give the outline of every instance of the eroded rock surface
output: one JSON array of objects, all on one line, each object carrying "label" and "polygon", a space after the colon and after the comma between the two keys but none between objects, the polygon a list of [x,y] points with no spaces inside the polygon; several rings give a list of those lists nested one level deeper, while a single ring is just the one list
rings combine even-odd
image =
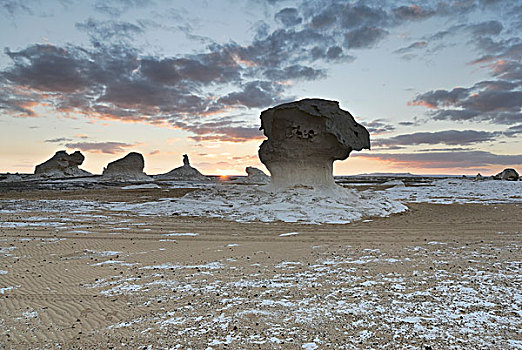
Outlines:
[{"label": "eroded rock surface", "polygon": [[299,101],[283,104],[266,110],[261,113],[261,128],[268,139],[261,144],[258,152],[261,161],[268,169],[272,175],[271,182],[275,187],[284,187],[298,185],[306,185],[315,187],[334,186],[333,169],[333,161],[346,159],[352,150],[370,149],[369,133],[364,127],[356,122],[350,113],[339,108],[339,103],[335,101],[319,99],[305,99]]},{"label": "eroded rock surface", "polygon": [[518,172],[514,169],[510,168],[506,168],[508,169],[505,169],[501,172],[496,175],[495,176],[496,179],[512,181],[517,181],[519,180],[519,176]]},{"label": "eroded rock surface", "polygon": [[106,178],[117,181],[147,181],[152,179],[143,172],[145,163],[144,162],[144,157],[139,153],[135,152],[131,152],[124,157],[115,161],[109,163],[103,171],[103,177]]},{"label": "eroded rock surface", "polygon": [[85,158],[81,152],[77,151],[69,155],[64,149],[55,153],[53,157],[43,163],[39,164],[35,168],[34,174],[43,177],[50,178],[73,177],[88,176],[93,174],[78,168],[83,162]]},{"label": "eroded rock surface", "polygon": [[267,175],[261,170],[255,167],[246,167],[245,172],[246,170],[247,176],[248,177],[244,177],[238,178],[232,182],[234,183],[243,184],[268,184],[270,181],[270,177]]},{"label": "eroded rock surface", "polygon": [[167,180],[186,180],[207,181],[208,179],[196,169],[191,166],[189,160],[188,155],[184,154],[183,157],[183,166],[176,168],[172,170],[167,173],[154,176],[158,179]]}]

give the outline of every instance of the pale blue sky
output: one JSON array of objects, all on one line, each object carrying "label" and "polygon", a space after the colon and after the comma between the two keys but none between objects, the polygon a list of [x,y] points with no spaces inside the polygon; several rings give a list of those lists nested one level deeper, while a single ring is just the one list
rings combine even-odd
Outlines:
[{"label": "pale blue sky", "polygon": [[347,161],[335,163],[336,174],[394,171],[398,172],[472,174],[477,172],[494,173],[506,167],[521,167],[522,99],[522,6],[515,1],[491,0],[425,1],[246,1],[145,1],[129,0],[107,1],[6,1],[0,2],[0,39],[4,50],[0,55],[0,172],[32,172],[34,165],[48,159],[57,149],[80,150],[86,155],[85,169],[98,174],[107,163],[132,151],[144,153],[147,173],[166,172],[181,163],[181,155],[188,152],[194,165],[211,174],[242,173],[245,166],[261,166],[256,155],[262,136],[258,131],[260,111],[286,100],[314,97],[337,100],[372,132],[372,151],[354,152]]}]

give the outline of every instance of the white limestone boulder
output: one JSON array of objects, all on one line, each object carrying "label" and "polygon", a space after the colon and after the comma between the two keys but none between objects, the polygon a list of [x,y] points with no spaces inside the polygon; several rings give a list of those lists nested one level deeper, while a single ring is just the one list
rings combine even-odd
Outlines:
[{"label": "white limestone boulder", "polygon": [[283,104],[266,110],[261,113],[261,129],[267,138],[261,145],[258,153],[261,161],[271,173],[271,183],[275,188],[302,185],[317,187],[329,187],[334,185],[333,168],[333,161],[346,159],[352,150],[370,149],[369,133],[364,127],[356,122],[350,113],[339,108],[339,102],[321,99],[305,99],[299,101]]},{"label": "white limestone boulder", "polygon": [[34,175],[46,178],[56,178],[75,177],[88,176],[92,175],[91,173],[81,169],[79,167],[83,162],[85,158],[81,152],[77,151],[69,155],[64,149],[56,152],[53,157],[35,167]]},{"label": "white limestone boulder", "polygon": [[517,181],[519,180],[519,176],[518,172],[514,169],[510,168],[506,168],[501,172],[495,175],[495,179],[505,180],[512,181]]},{"label": "white limestone boulder", "polygon": [[145,163],[144,158],[140,153],[135,152],[131,152],[124,157],[115,161],[109,163],[103,171],[103,180],[122,181],[149,181],[153,179],[146,175],[143,171]]}]

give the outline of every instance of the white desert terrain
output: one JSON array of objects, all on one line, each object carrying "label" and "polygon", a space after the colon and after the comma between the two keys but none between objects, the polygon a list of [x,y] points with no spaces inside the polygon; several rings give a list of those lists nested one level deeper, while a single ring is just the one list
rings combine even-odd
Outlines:
[{"label": "white desert terrain", "polygon": [[226,181],[186,182],[162,181],[128,184],[103,182],[103,178],[53,181],[3,182],[0,194],[0,345],[7,349],[93,349],[116,348],[177,349],[320,349],[324,348],[347,349],[513,349],[522,348],[522,240],[522,181],[473,181],[469,179],[399,179],[377,182],[369,180],[347,181],[328,194],[303,187],[272,193],[269,186],[234,184]]}]

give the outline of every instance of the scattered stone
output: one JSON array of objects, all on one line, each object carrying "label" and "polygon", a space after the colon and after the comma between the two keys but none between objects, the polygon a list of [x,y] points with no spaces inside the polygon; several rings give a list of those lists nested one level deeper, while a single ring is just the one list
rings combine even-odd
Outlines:
[{"label": "scattered stone", "polygon": [[50,178],[77,177],[93,175],[92,174],[79,168],[79,167],[83,162],[85,158],[81,152],[77,151],[69,155],[64,149],[55,153],[53,157],[43,163],[40,164],[35,167],[34,175],[41,177]]},{"label": "scattered stone", "polygon": [[208,179],[196,169],[191,166],[189,160],[188,155],[184,154],[183,157],[183,166],[174,169],[166,173],[157,175],[155,177],[156,179],[169,180],[182,180],[203,181],[207,181]]},{"label": "scattered stone", "polygon": [[519,176],[518,172],[514,169],[510,168],[506,168],[501,172],[495,175],[494,178],[496,179],[512,181],[517,181],[519,180]]},{"label": "scattered stone", "polygon": [[334,186],[333,165],[334,160],[343,160],[347,158],[352,150],[370,149],[370,140],[368,131],[361,125],[356,122],[350,113],[339,108],[339,102],[320,99],[305,99],[299,101],[283,104],[266,110],[261,113],[261,128],[268,139],[261,144],[258,152],[261,162],[267,167],[271,174],[271,184],[275,187],[286,187],[298,185],[306,185],[314,187]]},{"label": "scattered stone", "polygon": [[124,157],[108,164],[106,168],[104,168],[103,173],[103,178],[108,179],[115,181],[148,181],[153,180],[143,172],[144,166],[144,157],[139,153],[135,152],[131,152]]}]

